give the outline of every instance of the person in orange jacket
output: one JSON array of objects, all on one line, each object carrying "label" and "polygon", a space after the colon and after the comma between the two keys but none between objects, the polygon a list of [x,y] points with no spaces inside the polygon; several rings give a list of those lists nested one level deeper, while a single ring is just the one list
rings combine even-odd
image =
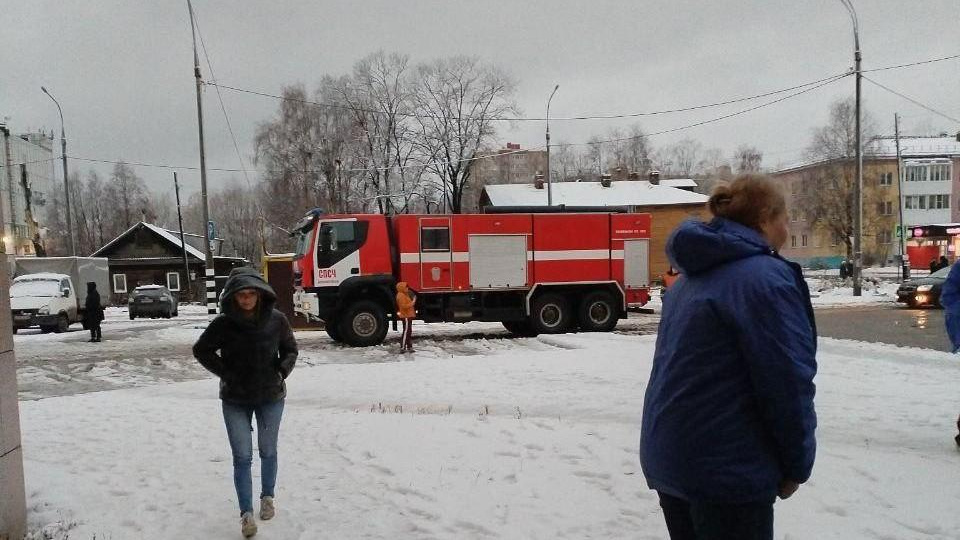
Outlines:
[{"label": "person in orange jacket", "polygon": [[396,298],[397,308],[398,306],[397,316],[403,321],[403,330],[401,342],[401,352],[413,352],[412,343],[412,323],[415,316],[415,307],[416,297],[409,289],[406,282],[398,282],[396,286],[397,293]]},{"label": "person in orange jacket", "polygon": [[663,276],[664,290],[669,289],[679,277],[679,272],[671,265],[669,269]]}]

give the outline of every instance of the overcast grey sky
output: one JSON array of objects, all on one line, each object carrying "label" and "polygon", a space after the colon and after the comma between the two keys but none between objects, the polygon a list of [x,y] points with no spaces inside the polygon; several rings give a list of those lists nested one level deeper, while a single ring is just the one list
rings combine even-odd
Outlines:
[{"label": "overcast grey sky", "polygon": [[[839,0],[791,0],[499,1],[472,2],[447,0],[261,1],[196,0],[194,6],[218,82],[279,95],[283,85],[300,82],[312,89],[324,74],[345,74],[357,59],[378,49],[406,53],[414,62],[454,54],[476,55],[502,66],[519,80],[517,100],[525,116],[541,117],[554,84],[561,85],[551,107],[551,116],[630,113],[703,104],[780,89],[845,71],[853,65],[851,22]],[[0,57],[0,113],[15,131],[60,129],[56,107],[39,89],[44,84],[63,106],[71,157],[195,166],[199,165],[190,27],[185,0],[125,1],[1,0],[5,34]],[[960,0],[853,0],[859,13],[865,69],[960,54]],[[689,137],[729,154],[742,142],[763,149],[765,166],[798,159],[815,126],[825,123],[831,101],[854,95],[853,77],[798,97],[733,119],[650,139],[655,148]],[[960,59],[870,75],[873,79],[960,119]],[[960,126],[927,112],[864,81],[864,100],[885,133],[893,133],[893,112],[901,112],[905,132],[957,131]],[[248,167],[256,123],[269,119],[279,104],[274,100],[224,91],[223,97]],[[240,167],[213,89],[204,94],[209,167]],[[627,126],[636,120],[551,122],[552,142],[580,143],[612,126]],[[733,112],[763,101],[638,120],[647,132],[660,131]],[[543,144],[544,125],[538,121],[502,131],[499,139],[533,147]],[[173,179],[170,170],[136,168],[154,190],[168,190]],[[210,173],[212,188],[242,176],[237,173]],[[189,190],[199,187],[199,172],[180,172]],[[85,171],[96,165],[73,160],[71,169]],[[109,164],[97,168],[108,175]]]}]

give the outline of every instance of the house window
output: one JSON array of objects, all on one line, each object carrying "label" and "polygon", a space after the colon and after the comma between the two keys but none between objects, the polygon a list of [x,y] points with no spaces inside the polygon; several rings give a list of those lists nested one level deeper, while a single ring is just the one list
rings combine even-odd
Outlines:
[{"label": "house window", "polygon": [[904,205],[905,209],[923,210],[927,208],[927,195],[909,195],[905,197]]},{"label": "house window", "polygon": [[806,235],[802,235],[801,240],[801,246],[804,247],[808,247],[808,236]]},{"label": "house window", "polygon": [[791,248],[796,248],[797,246],[797,239],[795,235],[791,235]]},{"label": "house window", "polygon": [[816,234],[815,232],[814,237],[814,247],[816,248],[820,248],[823,246],[822,235],[820,234]]},{"label": "house window", "polygon": [[841,243],[840,236],[840,235],[835,232],[831,234],[831,247],[833,247],[837,246]]},{"label": "house window", "polygon": [[127,293],[127,282],[125,274],[113,274],[113,289],[115,293]]},{"label": "house window", "polygon": [[888,230],[882,230],[878,232],[877,238],[878,244],[883,245],[892,244],[892,232]]},{"label": "house window", "polygon": [[941,194],[939,195],[930,195],[929,200],[928,209],[950,209],[949,200],[950,195]]},{"label": "house window", "polygon": [[446,252],[450,251],[449,227],[425,227],[421,229],[421,251],[426,252],[430,251],[437,252]]},{"label": "house window", "polygon": [[892,201],[882,201],[878,203],[878,212],[880,215],[889,216],[893,214]]},{"label": "house window", "polygon": [[892,186],[893,173],[889,172],[881,174],[879,178],[879,186]]},{"label": "house window", "polygon": [[168,272],[166,275],[167,288],[171,291],[180,291],[180,274],[177,272]]}]

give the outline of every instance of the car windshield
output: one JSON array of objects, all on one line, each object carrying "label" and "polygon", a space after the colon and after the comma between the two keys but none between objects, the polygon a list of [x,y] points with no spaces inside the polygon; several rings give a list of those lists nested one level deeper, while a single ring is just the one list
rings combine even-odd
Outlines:
[{"label": "car windshield", "polygon": [[15,281],[10,288],[10,298],[29,297],[54,297],[60,294],[60,280],[36,279]]},{"label": "car windshield", "polygon": [[951,267],[947,267],[939,270],[929,275],[929,277],[945,279],[949,273]]}]

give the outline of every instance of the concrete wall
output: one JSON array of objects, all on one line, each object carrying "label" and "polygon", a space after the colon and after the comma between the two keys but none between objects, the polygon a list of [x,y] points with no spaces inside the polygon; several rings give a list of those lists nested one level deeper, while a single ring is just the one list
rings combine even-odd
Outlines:
[{"label": "concrete wall", "polygon": [[[26,514],[22,447],[21,447],[15,355],[14,355],[9,297],[7,293],[9,289],[9,277],[6,271],[0,271],[0,342],[0,540],[20,539],[25,533]],[[6,255],[0,254],[0,269],[6,266]]]}]

